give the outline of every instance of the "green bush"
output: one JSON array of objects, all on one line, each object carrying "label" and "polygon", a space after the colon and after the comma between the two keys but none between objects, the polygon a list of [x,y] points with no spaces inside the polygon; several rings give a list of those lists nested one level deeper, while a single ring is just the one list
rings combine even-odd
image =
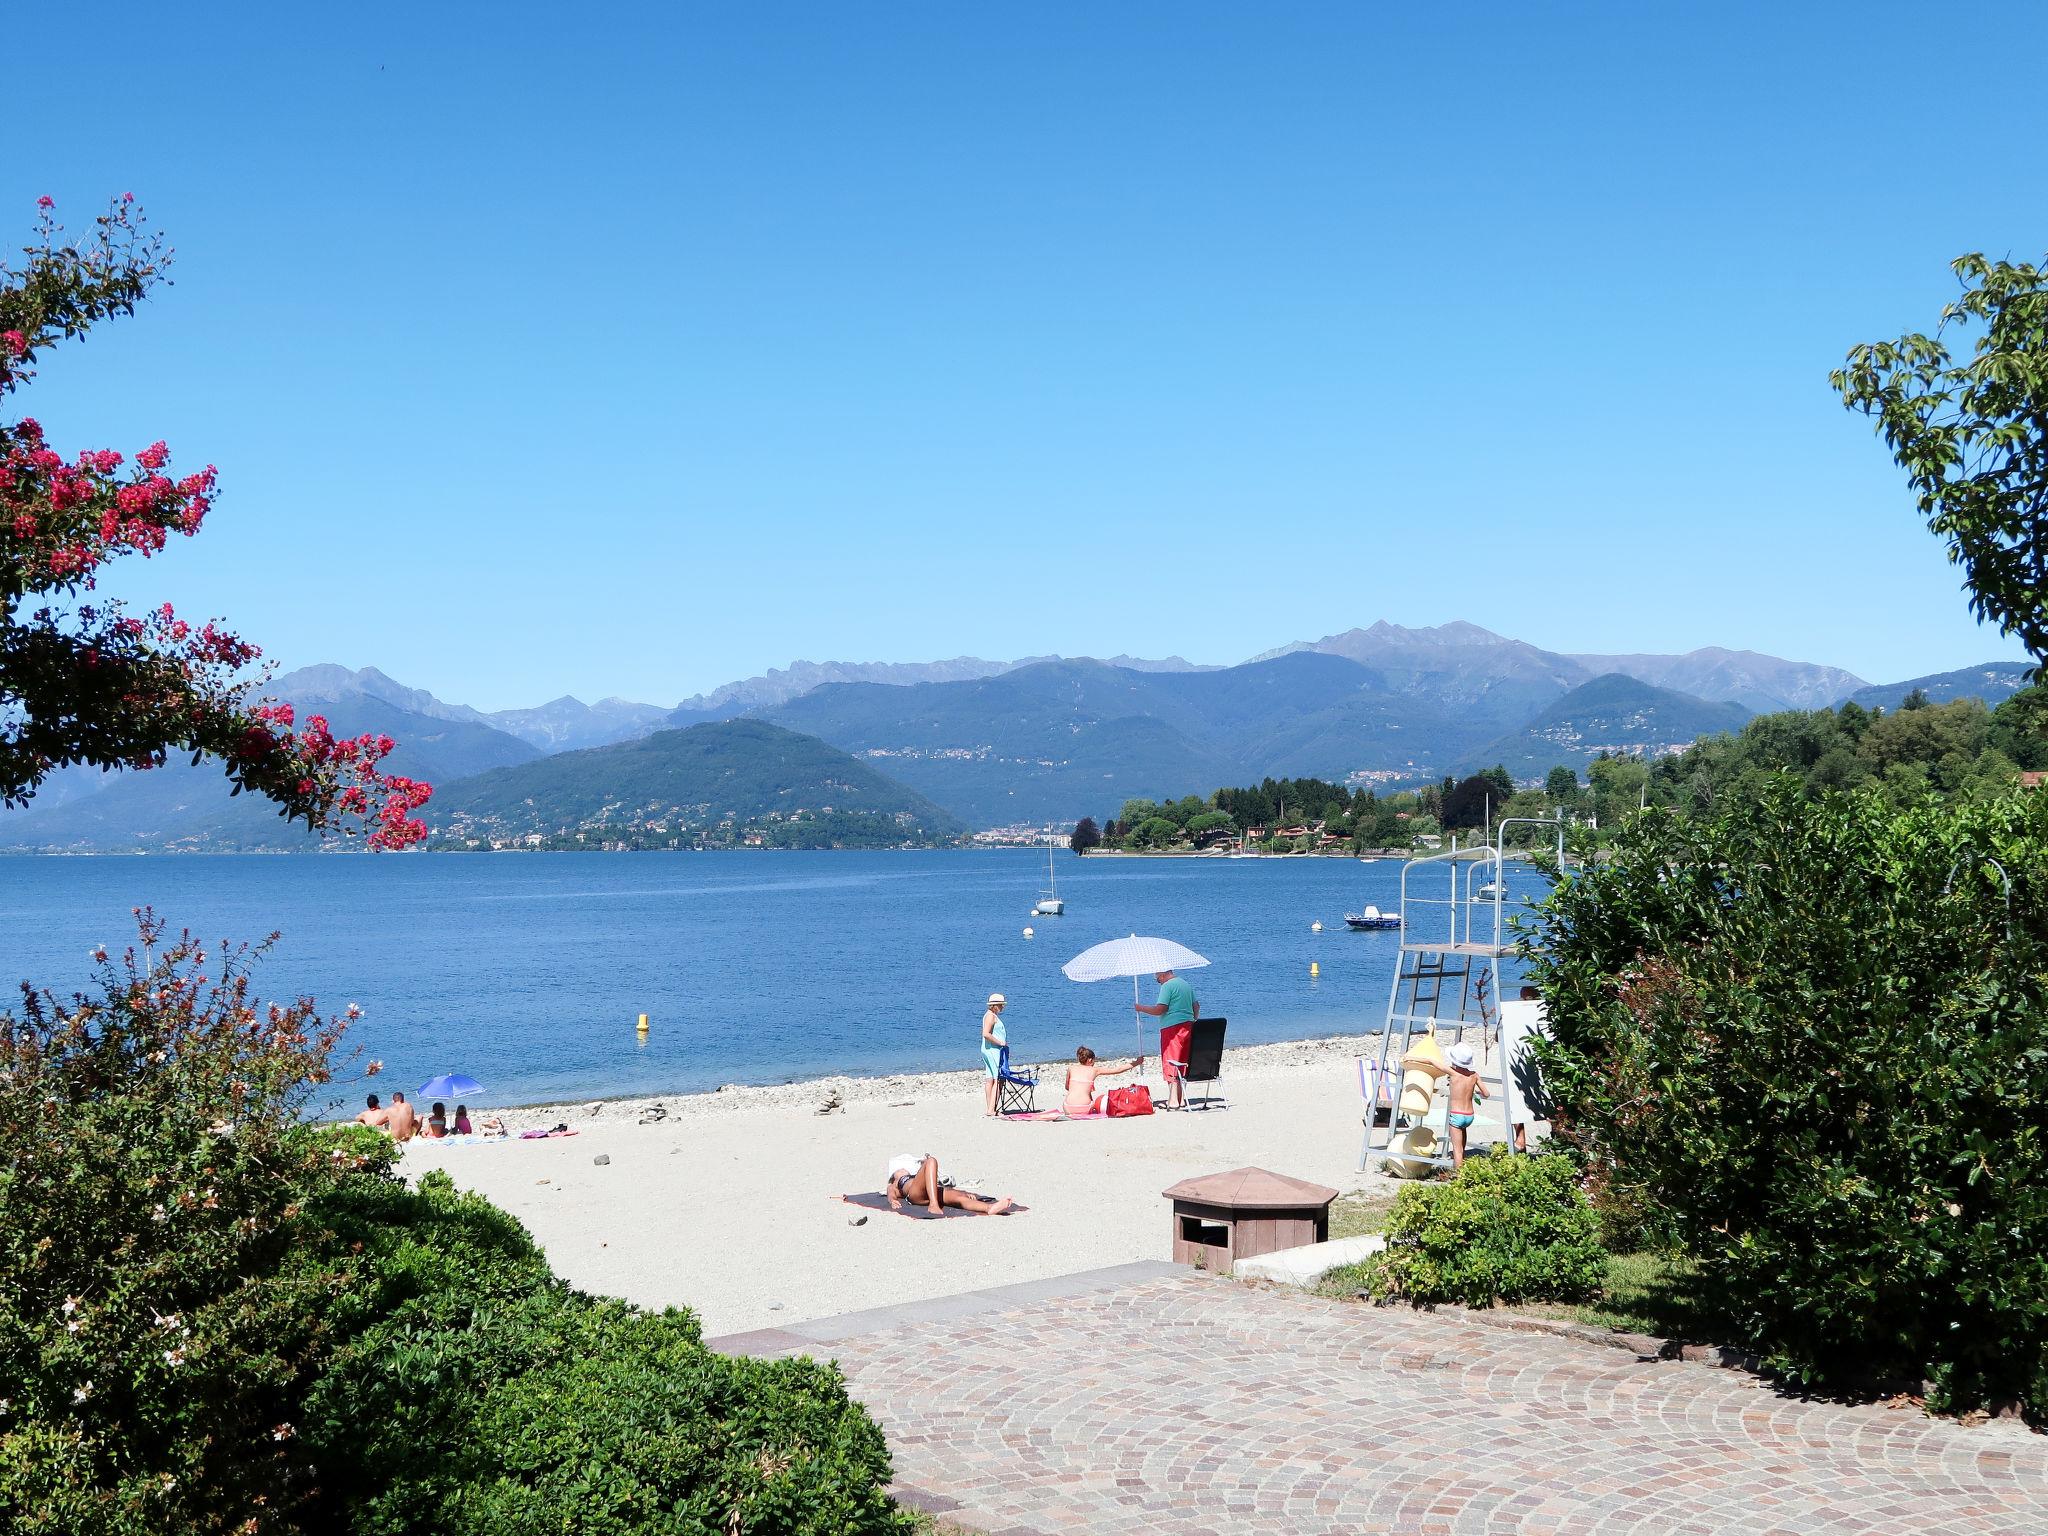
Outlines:
[{"label": "green bush", "polygon": [[1597,1218],[1578,1185],[1574,1160],[1561,1155],[1515,1155],[1498,1148],[1492,1155],[1470,1157],[1447,1183],[1411,1184],[1401,1190],[1384,1229],[1388,1246],[1371,1264],[1368,1283],[1376,1297],[1400,1297],[1422,1303],[1457,1302],[1480,1307],[1502,1302],[1578,1300],[1598,1290],[1606,1268],[1606,1255],[1599,1242]]},{"label": "green bush", "polygon": [[1542,1055],[1561,1134],[1621,1186],[1646,1191],[1698,1263],[1701,1291],[1744,1343],[1799,1380],[1851,1382],[1877,1375],[1933,1382],[1937,1407],[2017,1398],[2048,1414],[2048,1407],[2048,1057],[2048,794],[1895,812],[1876,792],[1808,797],[1795,782],[1775,781],[1698,819],[1653,812],[1630,825],[1609,861],[1560,885],[1542,911],[1534,955],[1552,1036]]},{"label": "green bush", "polygon": [[240,954],[215,959],[146,921],[143,953],[107,971],[102,997],[69,1004],[30,994],[19,1018],[0,1014],[0,1529],[29,1536],[165,1536],[169,1533],[407,1532],[450,1524],[478,1536],[578,1533],[893,1532],[911,1528],[882,1494],[890,1464],[881,1434],[829,1365],[727,1359],[705,1350],[691,1313],[651,1313],[570,1290],[516,1220],[433,1173],[409,1190],[393,1175],[389,1139],[362,1127],[314,1128],[302,1116],[342,1028],[305,1004],[261,1009],[250,1002]]},{"label": "green bush", "polygon": [[335,1319],[344,1336],[309,1393],[301,1432],[317,1461],[349,1472],[331,1481],[331,1508],[359,1536],[415,1531],[426,1508],[476,1536],[533,1532],[881,1532],[908,1528],[881,1493],[890,1459],[877,1426],[847,1396],[836,1368],[804,1359],[776,1363],[728,1358],[702,1349],[696,1317],[682,1310],[653,1313],[576,1292],[554,1277],[523,1227],[477,1195],[458,1193],[444,1173],[430,1172],[414,1192],[391,1180],[356,1180],[319,1212],[346,1248],[362,1244],[363,1264]]}]

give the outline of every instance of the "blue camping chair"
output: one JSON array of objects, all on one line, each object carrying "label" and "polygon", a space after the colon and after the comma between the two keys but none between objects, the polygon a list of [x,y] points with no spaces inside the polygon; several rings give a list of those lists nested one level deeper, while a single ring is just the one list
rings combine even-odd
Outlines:
[{"label": "blue camping chair", "polygon": [[1035,1112],[1035,1093],[1039,1076],[1038,1069],[1012,1069],[1009,1047],[1005,1045],[1000,1048],[997,1111],[999,1115]]}]

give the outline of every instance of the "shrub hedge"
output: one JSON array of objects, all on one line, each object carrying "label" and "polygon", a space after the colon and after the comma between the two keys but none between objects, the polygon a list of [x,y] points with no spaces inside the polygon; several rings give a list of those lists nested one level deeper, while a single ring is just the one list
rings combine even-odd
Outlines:
[{"label": "shrub hedge", "polygon": [[101,996],[69,1003],[27,993],[19,1015],[0,1014],[0,1528],[28,1536],[164,1536],[168,1533],[404,1532],[449,1527],[481,1536],[575,1533],[903,1532],[912,1525],[883,1495],[890,1463],[880,1432],[826,1364],[729,1359],[705,1350],[688,1311],[650,1313],[569,1289],[514,1218],[432,1174],[410,1190],[395,1177],[389,1140],[364,1128],[315,1129],[302,1116],[342,1028],[305,1003],[260,1008],[249,1000],[242,955],[215,957],[145,921],[143,951],[107,968]]},{"label": "shrub hedge", "polygon": [[1776,783],[1690,819],[1653,811],[1630,824],[1609,861],[1561,884],[1541,912],[1531,955],[1547,1000],[1550,1040],[1541,1052],[1561,1134],[1627,1189],[1646,1192],[1696,1259],[1709,1302],[1779,1369],[1809,1381],[1855,1382],[1877,1374],[1930,1383],[1937,1407],[2017,1399],[2048,1415],[2048,794],[2021,792],[1986,804],[1894,810],[1868,793],[1805,798],[1794,783]]},{"label": "shrub hedge", "polygon": [[1606,1272],[1606,1255],[1599,1241],[1597,1217],[1579,1186],[1577,1163],[1562,1155],[1515,1155],[1498,1148],[1490,1155],[1470,1157],[1448,1182],[1406,1185],[1400,1192],[1384,1228],[1388,1247],[1369,1264],[1368,1284],[1376,1297],[1399,1297],[1422,1303],[1455,1302],[1479,1306],[1537,1300],[1574,1301],[1596,1293]]}]

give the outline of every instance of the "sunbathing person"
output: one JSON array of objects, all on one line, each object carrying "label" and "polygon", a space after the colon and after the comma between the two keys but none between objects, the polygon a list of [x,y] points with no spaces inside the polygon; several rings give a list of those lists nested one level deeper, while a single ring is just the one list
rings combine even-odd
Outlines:
[{"label": "sunbathing person", "polygon": [[387,1114],[386,1128],[396,1142],[403,1144],[419,1132],[420,1122],[416,1113],[402,1092],[393,1092]]},{"label": "sunbathing person", "polygon": [[1076,1050],[1076,1064],[1067,1068],[1063,1112],[1070,1117],[1086,1116],[1097,1112],[1101,1106],[1102,1097],[1095,1092],[1098,1078],[1120,1075],[1142,1069],[1144,1057],[1135,1058],[1122,1067],[1109,1068],[1099,1065],[1094,1052],[1086,1045]]},{"label": "sunbathing person", "polygon": [[1011,1197],[1003,1196],[994,1201],[987,1201],[943,1185],[936,1157],[928,1154],[900,1154],[889,1161],[883,1190],[893,1210],[902,1211],[905,1201],[925,1205],[931,1215],[942,1215],[945,1206],[978,1214],[1006,1215],[1013,1203]]},{"label": "sunbathing person", "polygon": [[424,1134],[429,1139],[444,1139],[449,1133],[446,1112],[444,1103],[437,1101],[432,1104],[430,1115],[427,1120]]}]

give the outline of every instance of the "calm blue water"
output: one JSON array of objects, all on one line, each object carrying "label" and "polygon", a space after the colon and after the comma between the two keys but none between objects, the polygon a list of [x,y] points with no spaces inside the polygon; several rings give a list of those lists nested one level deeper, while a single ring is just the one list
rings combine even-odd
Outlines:
[{"label": "calm blue water", "polygon": [[[1336,859],[1199,860],[1058,858],[1065,918],[1028,917],[1044,878],[1043,851],[600,854],[398,857],[219,856],[0,859],[0,983],[28,979],[66,992],[89,981],[91,944],[117,948],[134,935],[130,909],[143,904],[208,939],[284,936],[256,973],[259,997],[314,995],[328,1012],[357,1001],[366,1012],[349,1043],[386,1064],[384,1083],[407,1088],[440,1071],[464,1071],[485,1083],[492,1103],[697,1090],[845,1072],[976,1068],[980,1012],[989,990],[1007,993],[1010,1038],[1021,1057],[1049,1059],[1085,1042],[1106,1053],[1131,1051],[1137,1038],[1128,982],[1069,983],[1058,967],[1089,944],[1135,931],[1173,938],[1210,958],[1211,967],[1190,974],[1207,1016],[1227,1015],[1233,1044],[1307,1037],[1375,1025],[1384,1011],[1398,935],[1344,930],[1342,914],[1365,903],[1397,907],[1400,864]],[[636,1015],[652,1015],[650,1037],[636,1043]]]}]

